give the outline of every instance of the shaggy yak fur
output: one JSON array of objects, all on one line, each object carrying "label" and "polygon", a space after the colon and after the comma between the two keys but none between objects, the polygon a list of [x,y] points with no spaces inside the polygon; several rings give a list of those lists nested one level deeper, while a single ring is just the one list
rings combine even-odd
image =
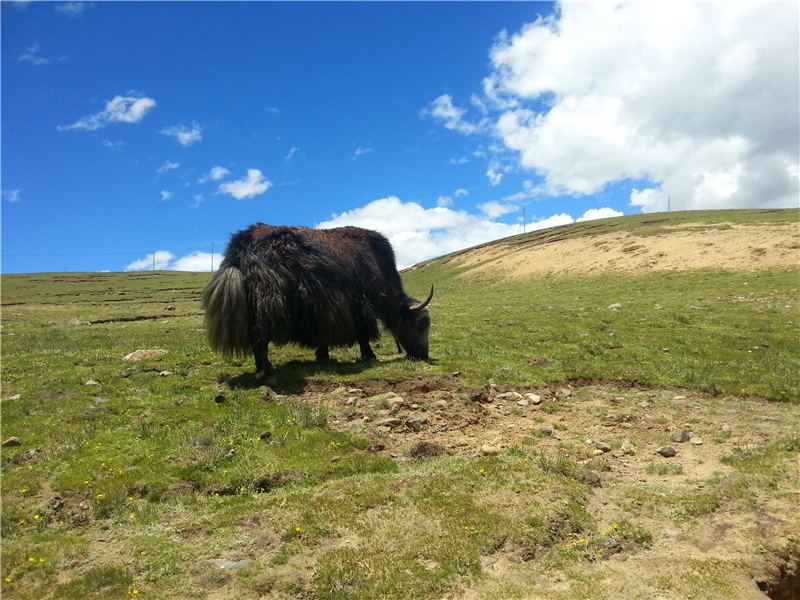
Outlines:
[{"label": "shaggy yak fur", "polygon": [[281,345],[292,343],[315,349],[317,361],[329,361],[329,348],[359,344],[363,361],[375,361],[376,357],[369,343],[380,338],[379,318],[392,333],[399,348],[404,349],[409,358],[428,360],[430,319],[426,308],[434,293],[421,303],[405,294],[396,266],[394,252],[388,240],[377,232],[355,227],[316,230],[300,227],[273,226],[258,223],[233,235],[220,266],[204,290],[202,300],[208,339],[212,350],[229,357],[255,355],[256,376],[264,380],[271,379],[275,373],[268,357],[268,343]]}]

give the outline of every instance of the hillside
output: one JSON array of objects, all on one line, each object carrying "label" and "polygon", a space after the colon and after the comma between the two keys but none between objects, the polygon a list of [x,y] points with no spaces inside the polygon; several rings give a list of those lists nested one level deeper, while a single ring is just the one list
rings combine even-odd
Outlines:
[{"label": "hillside", "polygon": [[549,228],[482,245],[426,262],[416,268],[433,265],[461,268],[473,275],[500,274],[511,279],[523,279],[546,274],[565,273],[577,275],[630,271],[642,273],[663,270],[717,269],[744,270],[786,268],[797,267],[800,263],[800,209],[754,210],[702,211],[627,216]]}]

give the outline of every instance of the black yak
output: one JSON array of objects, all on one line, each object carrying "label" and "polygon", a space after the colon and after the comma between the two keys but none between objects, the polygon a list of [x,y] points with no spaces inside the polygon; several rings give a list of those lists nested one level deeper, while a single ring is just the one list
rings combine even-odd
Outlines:
[{"label": "black yak", "polygon": [[396,267],[394,252],[388,240],[377,232],[355,227],[326,229],[256,224],[232,236],[219,269],[204,289],[202,300],[207,334],[211,349],[227,357],[254,354],[257,377],[265,381],[273,379],[274,369],[268,358],[268,344],[293,344],[315,349],[317,361],[329,361],[329,348],[359,344],[362,361],[373,361],[377,359],[369,343],[381,337],[377,320],[381,320],[410,358],[428,360],[430,320],[426,307],[433,297],[433,287],[426,301],[420,303],[406,294]]}]

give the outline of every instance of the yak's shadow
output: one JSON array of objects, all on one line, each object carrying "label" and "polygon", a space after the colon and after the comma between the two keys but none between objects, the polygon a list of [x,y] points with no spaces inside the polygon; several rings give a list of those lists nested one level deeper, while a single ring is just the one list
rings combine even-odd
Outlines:
[{"label": "yak's shadow", "polygon": [[[308,380],[320,375],[335,375],[350,378],[356,378],[377,364],[391,364],[413,360],[403,356],[399,356],[392,358],[380,360],[376,362],[331,360],[323,363],[312,361],[294,359],[276,366],[274,379],[269,382],[256,378],[254,370],[228,379],[224,383],[231,389],[255,389],[261,387],[268,387],[278,394],[289,395],[298,395],[304,393]],[[427,364],[435,364],[434,360],[429,360]]]}]

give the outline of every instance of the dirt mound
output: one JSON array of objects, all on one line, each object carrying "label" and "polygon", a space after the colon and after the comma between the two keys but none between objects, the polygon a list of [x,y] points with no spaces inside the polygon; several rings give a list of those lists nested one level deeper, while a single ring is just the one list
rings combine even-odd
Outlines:
[{"label": "dirt mound", "polygon": [[564,239],[530,246],[501,242],[462,253],[451,259],[457,264],[465,266],[478,265],[464,275],[502,272],[513,278],[522,278],[533,274],[570,273],[595,273],[621,271],[642,271],[717,268],[748,270],[771,268],[796,267],[800,264],[800,229],[796,223],[737,224],[733,223],[711,225],[691,223],[648,230],[636,230]]},{"label": "dirt mound", "polygon": [[[489,384],[480,388],[461,388],[456,377],[395,382],[367,380],[338,385],[309,381],[305,391],[289,399],[326,406],[330,412],[329,426],[362,436],[371,442],[367,451],[403,461],[435,460],[444,454],[474,459],[495,454],[539,461],[543,468],[569,468],[594,490],[587,509],[597,524],[638,523],[653,537],[649,543],[611,553],[602,560],[586,566],[588,573],[613,572],[619,593],[610,598],[655,597],[658,581],[670,581],[678,594],[701,590],[708,582],[728,578],[731,599],[785,598],[784,590],[794,589],[798,557],[793,555],[792,539],[797,530],[798,493],[783,480],[772,493],[757,489],[762,479],[752,465],[743,470],[733,457],[763,457],[770,449],[796,436],[798,418],[794,408],[751,397],[715,397],[691,391],[625,385],[618,382],[577,382],[521,388]],[[463,597],[483,597],[508,585],[534,586],[541,592],[559,593],[564,584],[511,547],[502,547],[483,559],[487,578]],[[724,564],[747,565],[731,575]]]}]

